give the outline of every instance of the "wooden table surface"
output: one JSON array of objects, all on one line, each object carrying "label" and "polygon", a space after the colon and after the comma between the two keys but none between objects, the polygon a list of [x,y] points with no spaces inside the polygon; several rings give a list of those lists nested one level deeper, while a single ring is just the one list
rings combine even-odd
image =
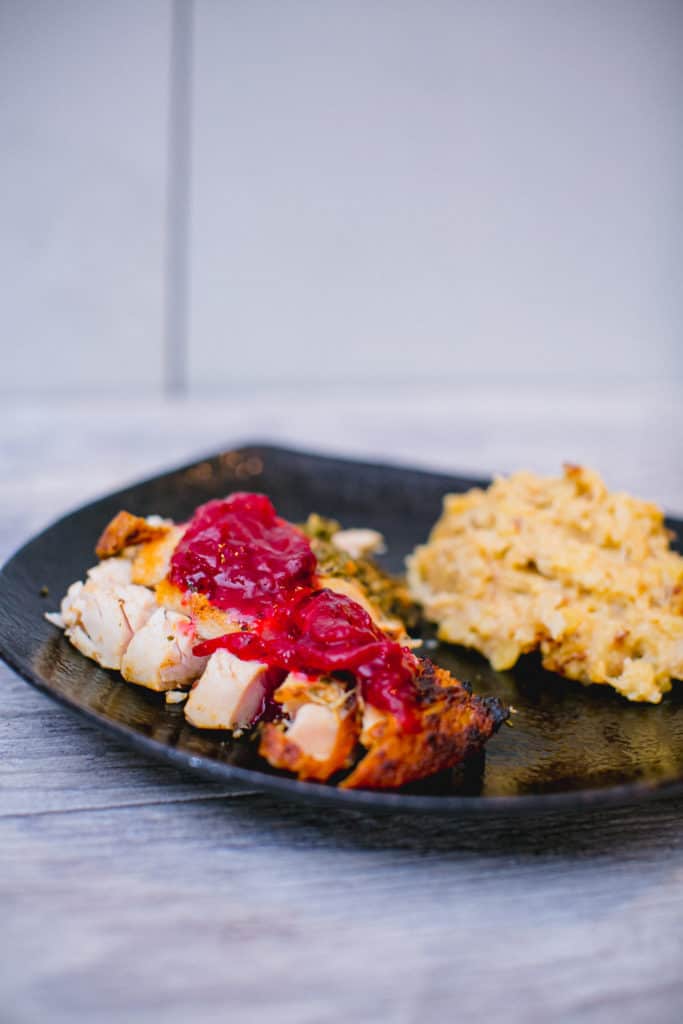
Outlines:
[{"label": "wooden table surface", "polygon": [[[296,1024],[359,1021],[679,1022],[683,1017],[683,800],[664,801],[611,811],[483,821],[392,818],[309,809],[196,781],[128,750],[56,705],[0,664],[0,1020],[12,1024],[41,1022],[268,1021]],[[71,507],[131,480],[242,440],[258,439],[484,473],[525,467],[555,471],[563,459],[587,462],[602,470],[610,484],[635,490],[683,514],[683,475],[677,465],[683,422],[672,393],[594,395],[585,389],[550,397],[535,389],[511,395],[504,389],[470,387],[457,394],[398,395],[378,401],[367,395],[326,395],[301,407],[294,398],[272,395],[177,403],[131,401],[18,403],[3,409],[0,550],[3,561],[28,536]]]}]

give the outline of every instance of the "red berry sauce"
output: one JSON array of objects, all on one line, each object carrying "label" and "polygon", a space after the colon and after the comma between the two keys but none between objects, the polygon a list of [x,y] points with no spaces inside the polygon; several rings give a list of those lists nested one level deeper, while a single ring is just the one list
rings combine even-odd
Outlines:
[{"label": "red berry sauce", "polygon": [[415,728],[415,677],[419,663],[411,652],[385,636],[361,605],[344,595],[316,586],[317,562],[305,534],[277,515],[270,500],[259,494],[237,493],[224,500],[211,501],[197,510],[171,559],[170,580],[183,590],[204,593],[215,606],[234,613],[243,630],[200,643],[193,650],[202,657],[222,647],[244,660],[259,660],[276,669],[301,672],[313,676],[326,672],[352,675],[365,698],[373,707],[393,713],[408,732]]},{"label": "red berry sauce", "polygon": [[263,495],[239,492],[224,500],[214,500],[198,508],[171,558],[170,580],[183,590],[204,593],[217,608],[235,612],[241,622],[261,618],[283,602],[296,586],[312,586],[317,563],[307,538],[301,531],[277,516],[270,500]]}]

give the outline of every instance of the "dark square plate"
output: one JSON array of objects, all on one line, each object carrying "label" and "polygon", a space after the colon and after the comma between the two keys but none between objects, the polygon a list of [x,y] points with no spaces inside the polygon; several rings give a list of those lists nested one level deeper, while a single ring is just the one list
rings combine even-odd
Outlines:
[{"label": "dark square plate", "polygon": [[[494,694],[515,708],[512,728],[503,727],[487,746],[486,753],[459,768],[394,793],[338,790],[334,787],[296,781],[269,768],[248,739],[234,740],[223,733],[197,731],[185,722],[181,706],[167,706],[160,695],[125,683],[116,672],[105,671],[80,655],[42,615],[55,608],[69,583],[81,577],[94,560],[93,548],[104,525],[121,507],[142,515],[157,513],[182,521],[202,502],[242,488],[267,492],[282,515],[296,522],[314,511],[337,518],[345,525],[378,528],[387,538],[388,552],[383,561],[390,570],[401,572],[405,555],[426,537],[440,510],[443,493],[467,489],[482,482],[387,465],[371,465],[251,443],[132,486],[66,516],[23,547],[0,572],[0,654],[23,678],[143,752],[213,779],[272,791],[288,798],[320,801],[340,807],[449,813],[538,810],[592,803],[617,803],[683,790],[683,684],[678,684],[659,706],[630,704],[602,686],[586,688],[543,671],[535,657],[524,658],[512,672],[496,673],[476,653],[431,642],[427,654],[462,679],[468,679],[478,694]],[[40,596],[46,586],[50,597]]]}]

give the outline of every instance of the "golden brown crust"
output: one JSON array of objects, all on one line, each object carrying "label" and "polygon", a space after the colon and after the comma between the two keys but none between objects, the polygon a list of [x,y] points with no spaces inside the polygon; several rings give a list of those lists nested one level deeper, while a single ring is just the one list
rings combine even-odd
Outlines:
[{"label": "golden brown crust", "polygon": [[336,772],[348,767],[358,740],[359,728],[355,697],[350,693],[344,713],[339,716],[339,723],[334,747],[329,757],[324,761],[313,757],[306,753],[294,742],[289,739],[282,724],[266,723],[262,726],[259,753],[263,757],[274,767],[294,773],[301,780],[325,781]]},{"label": "golden brown crust", "polygon": [[170,525],[165,534],[140,545],[135,554],[132,564],[132,582],[138,584],[151,587],[160,583],[168,573],[172,554],[184,533],[185,527]]},{"label": "golden brown crust", "polygon": [[505,718],[505,713],[498,702],[482,700],[471,695],[466,687],[447,672],[424,659],[417,682],[420,693],[419,719],[420,727],[418,732],[403,732],[397,719],[386,713],[362,736],[368,752],[339,787],[347,789],[380,789],[395,788],[454,766],[480,749]]},{"label": "golden brown crust", "polygon": [[106,558],[114,556],[122,552],[125,548],[156,540],[166,536],[170,528],[169,524],[160,524],[152,525],[142,517],[136,516],[126,511],[121,511],[110,522],[101,535],[96,545],[95,552],[99,558]]},{"label": "golden brown crust", "polygon": [[162,606],[189,616],[193,619],[199,636],[206,639],[213,638],[238,630],[241,626],[227,612],[212,605],[207,596],[198,592],[184,591],[165,577],[156,587],[157,602]]}]

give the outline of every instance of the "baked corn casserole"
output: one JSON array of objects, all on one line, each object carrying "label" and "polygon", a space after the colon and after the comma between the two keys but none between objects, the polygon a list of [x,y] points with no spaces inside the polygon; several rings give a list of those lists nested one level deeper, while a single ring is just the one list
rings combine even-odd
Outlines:
[{"label": "baked corn casserole", "polygon": [[418,547],[408,560],[408,581],[412,595],[422,606],[427,617],[438,624],[439,638],[481,651],[497,671],[511,668],[522,654],[539,648],[544,668],[583,683],[608,684],[629,700],[658,703],[674,679],[683,679],[683,558],[671,549],[671,538],[660,507],[622,493],[610,492],[597,472],[569,464],[560,478],[543,478],[527,471],[496,479],[490,487],[445,496],[442,514],[425,545]]}]

